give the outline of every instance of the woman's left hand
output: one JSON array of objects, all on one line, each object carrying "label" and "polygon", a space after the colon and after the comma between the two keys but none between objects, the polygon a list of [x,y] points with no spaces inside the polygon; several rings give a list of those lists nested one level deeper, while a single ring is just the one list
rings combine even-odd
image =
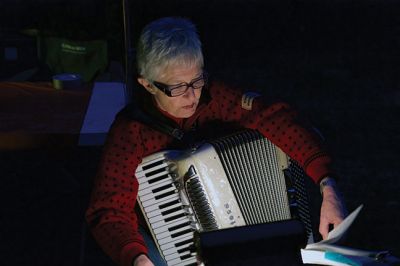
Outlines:
[{"label": "woman's left hand", "polygon": [[337,226],[342,222],[347,215],[347,211],[345,205],[335,187],[333,186],[324,186],[322,192],[323,198],[321,208],[320,217],[320,221],[319,232],[325,240],[328,236],[330,225]]}]

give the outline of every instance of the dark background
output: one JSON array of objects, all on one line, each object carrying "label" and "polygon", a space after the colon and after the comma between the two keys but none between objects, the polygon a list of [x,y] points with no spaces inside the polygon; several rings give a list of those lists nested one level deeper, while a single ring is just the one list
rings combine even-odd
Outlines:
[{"label": "dark background", "polygon": [[[151,20],[163,16],[178,15],[190,18],[197,24],[203,44],[207,70],[213,78],[219,78],[246,89],[261,91],[272,98],[282,98],[297,107],[325,136],[327,146],[335,158],[341,186],[349,211],[364,203],[364,209],[350,231],[346,244],[355,248],[389,250],[400,257],[400,195],[398,143],[400,139],[398,118],[400,99],[398,74],[400,59],[400,4],[396,1],[342,1],[286,0],[278,1],[234,0],[206,1],[194,0],[168,1],[142,0],[130,2],[132,37],[134,43],[142,27]],[[5,151],[0,154],[1,191],[0,242],[0,255],[3,265],[88,265],[108,263],[87,232],[83,218],[101,148],[54,145],[32,150]],[[50,80],[51,74],[36,56],[36,38],[20,34],[19,30],[26,28],[37,28],[48,34],[82,40],[103,39],[108,40],[110,61],[123,63],[122,4],[109,0],[67,1],[63,0],[45,1],[2,0],[0,4],[1,16],[1,48],[16,45],[21,47],[21,59],[12,62],[2,59],[0,67],[0,77],[3,81],[23,70],[39,65],[42,69],[29,80]]]}]

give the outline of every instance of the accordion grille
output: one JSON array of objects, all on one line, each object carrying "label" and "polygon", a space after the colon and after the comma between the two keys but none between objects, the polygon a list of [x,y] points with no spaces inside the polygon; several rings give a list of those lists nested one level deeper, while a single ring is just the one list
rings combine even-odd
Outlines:
[{"label": "accordion grille", "polygon": [[302,221],[304,225],[309,239],[308,238],[309,243],[313,243],[314,241],[313,228],[310,210],[309,202],[308,191],[305,180],[306,175],[303,169],[299,165],[299,164],[292,159],[290,159],[290,163],[288,169],[290,181],[295,193],[294,194],[296,205],[295,211],[291,214],[297,218],[298,218]]},{"label": "accordion grille", "polygon": [[230,136],[211,142],[218,154],[245,220],[247,225],[291,219],[291,214],[287,194],[285,179],[283,172],[279,165],[276,147],[270,141],[265,138],[257,131],[246,131],[238,134]]}]

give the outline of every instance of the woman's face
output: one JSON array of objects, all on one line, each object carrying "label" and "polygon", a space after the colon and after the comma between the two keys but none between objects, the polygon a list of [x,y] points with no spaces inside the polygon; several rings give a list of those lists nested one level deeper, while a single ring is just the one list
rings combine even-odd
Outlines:
[{"label": "woman's face", "polygon": [[[182,95],[174,97],[168,97],[165,93],[143,78],[139,78],[138,80],[153,96],[159,108],[164,111],[177,118],[188,118],[194,114],[198,105],[201,94],[201,89],[196,89],[190,88]],[[179,84],[184,82],[188,83],[202,75],[202,69],[197,66],[188,67],[186,66],[172,66],[167,68],[163,73],[156,81],[171,86]]]}]

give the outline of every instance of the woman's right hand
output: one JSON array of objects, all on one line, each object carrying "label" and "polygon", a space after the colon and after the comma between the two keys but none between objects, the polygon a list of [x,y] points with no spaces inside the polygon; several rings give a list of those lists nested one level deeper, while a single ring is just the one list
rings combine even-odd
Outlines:
[{"label": "woman's right hand", "polygon": [[133,266],[154,266],[154,264],[152,262],[146,255],[142,254],[138,256],[134,261],[134,262]]}]

